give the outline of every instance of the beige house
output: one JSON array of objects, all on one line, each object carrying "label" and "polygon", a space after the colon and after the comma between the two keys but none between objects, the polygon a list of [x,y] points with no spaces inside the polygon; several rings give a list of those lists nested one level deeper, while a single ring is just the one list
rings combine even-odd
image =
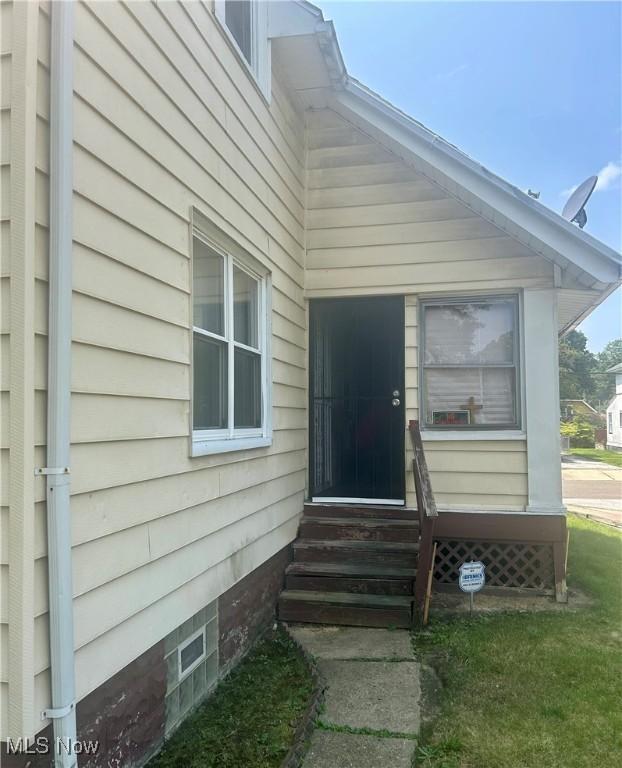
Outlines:
[{"label": "beige house", "polygon": [[[377,570],[356,575],[368,579],[417,549],[411,524],[405,542],[386,543],[381,532],[411,518],[415,501],[407,423],[419,420],[439,513],[437,581],[452,582],[458,560],[481,555],[498,586],[517,586],[503,562],[515,563],[523,585],[564,592],[565,517],[561,498],[558,423],[557,341],[621,282],[618,254],[504,181],[347,75],[331,23],[305,2],[0,2],[1,298],[0,736],[5,754],[36,736],[76,738],[99,740],[96,756],[60,750],[56,765],[139,765],[212,686],[273,617],[306,501],[308,518],[329,516],[318,536],[329,541],[330,515],[350,515],[371,540],[331,547],[328,565],[338,571],[340,552],[358,553]],[[281,600],[281,616],[304,615],[301,575]],[[328,599],[335,618],[352,605],[345,585]],[[307,540],[295,555],[322,558]],[[24,750],[10,765],[28,764]],[[330,579],[326,561],[318,578]]]}]

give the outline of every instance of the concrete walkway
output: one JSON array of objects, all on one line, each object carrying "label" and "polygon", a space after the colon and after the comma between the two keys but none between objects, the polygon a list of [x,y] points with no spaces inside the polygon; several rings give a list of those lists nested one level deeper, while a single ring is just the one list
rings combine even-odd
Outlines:
[{"label": "concrete walkway", "polygon": [[587,460],[578,457],[564,456],[562,463],[563,494],[566,507],[574,513],[612,525],[622,526],[622,469],[606,463]]},{"label": "concrete walkway", "polygon": [[419,734],[421,689],[419,664],[415,662],[409,632],[396,630],[323,626],[290,627],[296,638],[316,660],[326,684],[325,705],[302,768],[411,768],[416,743],[412,738]]}]

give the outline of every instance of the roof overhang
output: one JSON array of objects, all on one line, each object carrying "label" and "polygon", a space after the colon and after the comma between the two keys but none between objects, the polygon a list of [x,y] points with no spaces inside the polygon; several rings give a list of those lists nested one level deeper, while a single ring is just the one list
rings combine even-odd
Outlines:
[{"label": "roof overhang", "polygon": [[302,107],[329,107],[436,183],[469,208],[524,245],[559,268],[558,288],[585,292],[583,296],[568,295],[567,316],[561,324],[563,334],[574,327],[622,283],[622,260],[618,253],[497,175],[348,75],[345,67],[332,22],[325,21],[319,8],[303,0],[271,3],[270,26],[273,47],[289,86],[296,94]]}]

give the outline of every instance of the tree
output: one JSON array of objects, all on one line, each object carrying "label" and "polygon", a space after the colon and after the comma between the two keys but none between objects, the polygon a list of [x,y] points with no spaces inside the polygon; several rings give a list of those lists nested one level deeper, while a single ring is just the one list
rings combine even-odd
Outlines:
[{"label": "tree", "polygon": [[593,398],[595,387],[593,372],[596,368],[597,362],[593,354],[587,350],[587,337],[582,332],[573,330],[560,341],[559,352],[560,399],[584,399],[589,402]]},{"label": "tree", "polygon": [[594,425],[583,419],[576,419],[572,422],[562,423],[560,427],[560,435],[570,438],[570,447],[577,448],[594,448],[595,443],[594,434]]}]

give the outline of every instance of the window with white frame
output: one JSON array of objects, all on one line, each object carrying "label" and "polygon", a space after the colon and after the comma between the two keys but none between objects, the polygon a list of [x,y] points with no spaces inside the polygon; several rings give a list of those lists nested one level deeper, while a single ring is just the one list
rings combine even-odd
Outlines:
[{"label": "window with white frame", "polygon": [[192,635],[178,647],[178,679],[181,681],[191,673],[205,658],[206,653],[205,644],[205,627],[202,627]]},{"label": "window with white frame", "polygon": [[215,0],[215,14],[233,46],[248,67],[266,98],[270,99],[270,42],[268,38],[268,3],[263,0]]},{"label": "window with white frame", "polygon": [[269,277],[253,268],[251,263],[213,243],[199,231],[195,230],[193,240],[192,268],[193,274],[193,446],[203,453],[251,447],[268,444],[270,436],[268,338]]},{"label": "window with white frame", "polygon": [[608,433],[612,434],[613,432],[613,412],[610,412],[606,415],[608,415]]},{"label": "window with white frame", "polygon": [[520,426],[518,296],[503,297],[422,301],[421,366],[422,410],[421,419],[425,427],[435,429],[516,429]]}]

